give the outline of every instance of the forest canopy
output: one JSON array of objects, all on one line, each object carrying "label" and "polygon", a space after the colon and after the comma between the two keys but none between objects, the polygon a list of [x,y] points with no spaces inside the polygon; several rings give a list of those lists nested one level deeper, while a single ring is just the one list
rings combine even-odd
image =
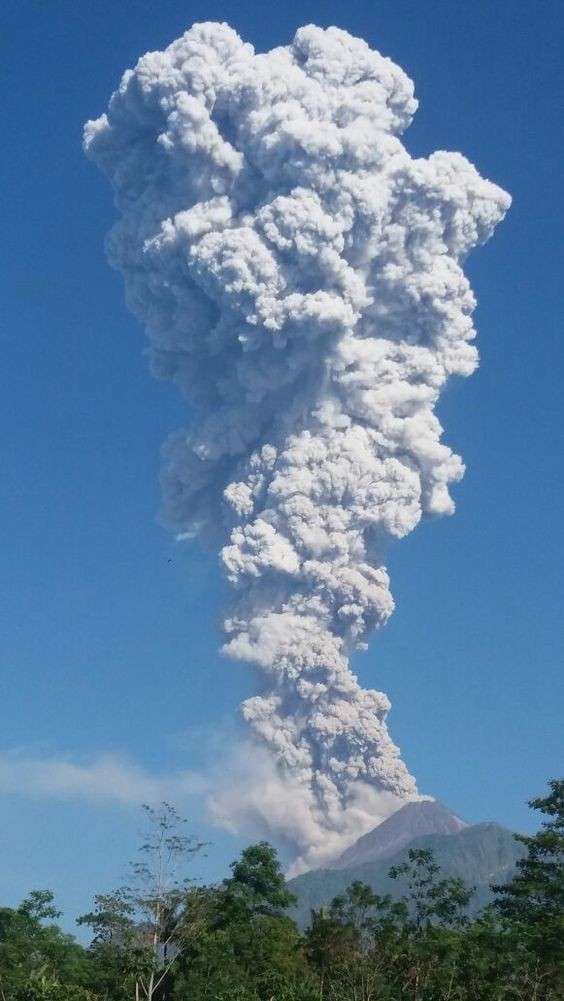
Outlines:
[{"label": "forest canopy", "polygon": [[248,846],[232,864],[230,875],[217,885],[202,885],[187,876],[188,863],[205,845],[185,833],[185,820],[166,802],[158,809],[144,807],[149,831],[132,865],[130,885],[96,896],[92,909],[77,920],[93,932],[89,946],[82,946],[56,924],[60,916],[51,891],[33,890],[17,908],[0,907],[0,1001],[369,1001],[409,999],[416,1001],[556,1000],[564,998],[564,780],[552,780],[547,795],[530,803],[544,818],[537,834],[515,836],[525,849],[510,882],[492,887],[494,900],[474,917],[468,915],[473,889],[456,877],[443,877],[431,851],[410,848],[403,863],[390,869],[391,879],[400,879],[408,891],[398,900],[356,881],[326,907],[312,911],[308,927],[301,932],[288,913],[294,902],[274,847],[264,841]]}]

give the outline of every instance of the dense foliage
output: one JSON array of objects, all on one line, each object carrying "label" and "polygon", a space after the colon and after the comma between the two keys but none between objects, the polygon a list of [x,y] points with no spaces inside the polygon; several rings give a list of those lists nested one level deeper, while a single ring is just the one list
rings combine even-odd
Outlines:
[{"label": "dense foliage", "polygon": [[473,891],[456,878],[443,879],[430,851],[410,849],[404,863],[390,872],[409,888],[401,900],[377,895],[369,886],[355,882],[327,908],[312,912],[309,926],[302,935],[287,913],[293,902],[274,850],[266,841],[248,847],[231,867],[231,875],[218,886],[199,886],[177,876],[180,863],[203,846],[179,833],[182,821],[166,803],[159,813],[148,811],[154,832],[143,846],[144,861],[135,865],[133,885],[96,898],[94,909],[78,920],[94,930],[91,945],[85,949],[58,928],[52,893],[35,891],[17,908],[0,908],[0,1001],[199,1001],[491,1001],[557,1001],[564,998],[564,780],[551,782],[548,796],[530,803],[546,817],[538,834],[518,837],[527,851],[510,883],[496,887],[494,901],[474,920],[466,914]]}]

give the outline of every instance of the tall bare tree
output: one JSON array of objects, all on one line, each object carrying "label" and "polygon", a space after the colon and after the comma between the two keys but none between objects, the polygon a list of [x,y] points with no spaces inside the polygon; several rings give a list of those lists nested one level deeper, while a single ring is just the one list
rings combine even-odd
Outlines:
[{"label": "tall bare tree", "polygon": [[95,910],[78,919],[79,923],[89,925],[95,932],[94,945],[110,947],[120,953],[124,972],[134,984],[135,1001],[153,1001],[157,995],[161,1001],[166,997],[167,976],[187,946],[186,927],[182,920],[184,902],[192,879],[185,875],[185,868],[189,860],[205,847],[205,843],[185,833],[186,821],[171,804],[164,802],[157,808],[143,805],[146,822],[144,839],[139,849],[140,858],[131,863],[132,878],[129,883],[110,894],[95,897]]}]

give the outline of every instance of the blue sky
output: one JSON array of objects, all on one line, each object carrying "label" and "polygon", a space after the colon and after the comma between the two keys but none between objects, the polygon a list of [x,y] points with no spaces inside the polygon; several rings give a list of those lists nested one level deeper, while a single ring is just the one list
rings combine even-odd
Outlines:
[{"label": "blue sky", "polygon": [[[300,23],[338,24],[390,56],[414,78],[421,108],[404,139],[412,155],[440,148],[460,150],[514,196],[513,208],[491,243],[470,258],[468,270],[480,303],[476,318],[482,362],[477,376],[453,385],[440,405],[447,440],[465,459],[468,474],[456,490],[456,517],[426,524],[394,550],[389,561],[398,611],[355,664],[364,683],[385,690],[392,698],[391,730],[422,790],[440,798],[472,822],[490,817],[517,829],[532,826],[525,802],[562,770],[562,557],[563,423],[561,117],[562,68],[558,44],[564,16],[557,2],[503,4],[407,0],[284,3],[267,10],[259,0],[191,2],[134,0],[3,0],[0,31],[7,43],[8,85],[3,92],[5,151],[2,164],[5,352],[0,399],[4,435],[1,684],[0,803],[2,807],[0,901],[13,903],[32,887],[55,887],[70,924],[94,892],[117,882],[134,848],[139,822],[136,804],[150,778],[221,762],[221,735],[236,729],[236,706],[252,689],[245,672],[217,655],[222,588],[215,559],[192,546],[181,550],[157,523],[159,448],[167,433],[185,421],[184,407],[170,386],[152,381],[145,368],[143,334],[125,308],[120,278],[105,263],[102,240],[114,216],[108,185],[80,152],[82,122],[101,113],[123,70],[149,49],[161,48],[196,20],[227,20],[260,50],[288,42]],[[242,841],[210,828],[197,796],[190,807],[195,831],[214,842],[197,871],[207,878],[220,877]],[[98,795],[110,767],[119,769],[132,794],[126,803]]]}]

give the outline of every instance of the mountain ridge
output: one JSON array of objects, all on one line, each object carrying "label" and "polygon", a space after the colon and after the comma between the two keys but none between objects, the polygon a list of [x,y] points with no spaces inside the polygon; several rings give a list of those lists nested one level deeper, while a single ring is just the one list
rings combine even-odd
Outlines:
[{"label": "mountain ridge", "polygon": [[328,868],[335,869],[342,869],[372,861],[392,855],[411,842],[414,838],[430,834],[444,834],[457,833],[469,825],[443,804],[435,800],[418,800],[406,804],[347,848]]},{"label": "mountain ridge", "polygon": [[431,851],[440,867],[440,878],[460,876],[468,887],[475,887],[468,914],[474,915],[492,899],[491,884],[506,882],[513,876],[517,860],[524,855],[524,847],[514,840],[514,834],[503,826],[491,821],[464,826],[456,833],[430,833],[417,836],[397,850],[374,859],[340,868],[327,868],[309,871],[288,881],[288,888],[298,899],[290,914],[302,929],[308,924],[312,910],[328,905],[335,896],[342,894],[351,883],[357,880],[367,884],[378,894],[388,894],[396,899],[406,893],[407,887],[402,879],[392,880],[389,875],[390,867],[405,863],[410,849],[426,849]]}]

